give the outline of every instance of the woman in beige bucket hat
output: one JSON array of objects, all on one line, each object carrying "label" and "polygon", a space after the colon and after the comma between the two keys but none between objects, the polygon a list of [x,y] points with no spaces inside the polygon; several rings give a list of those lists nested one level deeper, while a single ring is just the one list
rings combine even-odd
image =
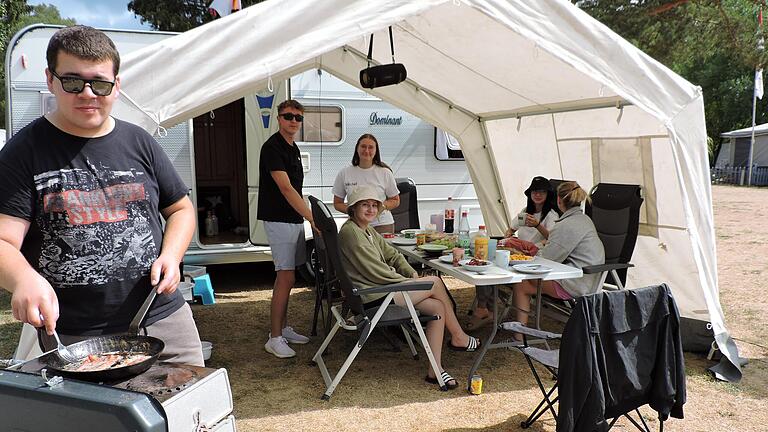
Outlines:
[{"label": "woman in beige bucket hat", "polygon": [[[349,197],[348,212],[350,219],[344,223],[339,232],[339,243],[342,262],[350,278],[355,285],[363,289],[361,294],[364,303],[370,307],[383,300],[386,294],[364,295],[364,288],[403,282],[411,278],[433,281],[433,287],[428,291],[413,291],[408,294],[416,308],[423,313],[443,317],[427,323],[426,335],[441,371],[441,356],[444,334],[446,329],[451,337],[448,347],[454,350],[472,352],[480,347],[479,339],[467,335],[460,326],[443,281],[437,276],[420,277],[403,256],[369,225],[382,209],[382,197],[372,187],[362,186],[353,190]],[[441,375],[449,388],[456,388],[459,383],[444,370]],[[404,306],[405,302],[402,292],[394,295],[394,303]],[[431,383],[438,383],[430,368],[425,380]]]}]

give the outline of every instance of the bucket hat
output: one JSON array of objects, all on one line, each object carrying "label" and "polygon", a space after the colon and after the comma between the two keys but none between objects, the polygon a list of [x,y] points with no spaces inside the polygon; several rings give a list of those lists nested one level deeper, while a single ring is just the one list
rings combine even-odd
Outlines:
[{"label": "bucket hat", "polygon": [[537,176],[532,179],[530,186],[524,192],[526,196],[530,198],[532,191],[544,190],[551,194],[552,190],[552,187],[548,179],[541,176]]},{"label": "bucket hat", "polygon": [[365,200],[373,199],[379,202],[378,213],[379,215],[383,209],[382,203],[383,201],[381,195],[375,188],[371,186],[363,185],[364,186],[359,186],[352,190],[353,191],[349,194],[348,203],[348,207],[352,207],[359,202]]}]

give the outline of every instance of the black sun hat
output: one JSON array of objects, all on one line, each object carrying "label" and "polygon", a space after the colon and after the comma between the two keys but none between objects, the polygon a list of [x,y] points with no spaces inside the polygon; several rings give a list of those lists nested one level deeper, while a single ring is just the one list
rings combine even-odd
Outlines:
[{"label": "black sun hat", "polygon": [[527,197],[530,197],[532,191],[543,190],[548,192],[552,192],[552,187],[548,179],[541,176],[537,176],[532,179],[530,186],[524,192]]}]

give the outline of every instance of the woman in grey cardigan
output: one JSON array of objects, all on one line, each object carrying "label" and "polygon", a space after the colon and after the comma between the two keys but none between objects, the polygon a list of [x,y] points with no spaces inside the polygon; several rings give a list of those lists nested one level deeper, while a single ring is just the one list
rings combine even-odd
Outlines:
[{"label": "woman in grey cardigan", "polygon": [[[563,214],[556,222],[544,247],[538,250],[536,255],[579,268],[586,266],[603,264],[605,259],[603,246],[592,221],[581,209],[581,203],[588,198],[587,193],[575,182],[562,182],[557,191],[557,204]],[[556,281],[541,281],[542,292],[554,298],[567,299],[594,293],[598,291],[599,274],[590,274],[581,278]],[[527,325],[531,296],[536,295],[538,280],[527,280],[514,286],[514,300],[517,311],[517,321]]]},{"label": "woman in grey cardigan", "polygon": [[[441,354],[445,329],[450,333],[451,339],[448,343],[449,348],[460,351],[475,351],[480,345],[480,340],[468,335],[462,330],[455,314],[444,284],[439,277],[431,276],[420,278],[418,274],[408,263],[404,256],[386,242],[370,224],[378,215],[382,209],[382,198],[376,190],[369,186],[359,186],[350,193],[347,211],[351,218],[343,224],[338,234],[341,257],[345,270],[354,284],[361,289],[361,298],[368,308],[382,301],[386,294],[378,294],[366,295],[364,288],[403,282],[410,278],[431,280],[435,285],[428,291],[413,291],[408,294],[415,307],[423,313],[440,316],[441,319],[429,321],[427,325],[426,334],[430,347],[441,371]],[[456,388],[459,383],[444,370],[441,375],[448,388]],[[392,300],[398,305],[405,306],[405,301],[402,293],[397,293]],[[431,383],[438,383],[431,367],[425,379]]]}]

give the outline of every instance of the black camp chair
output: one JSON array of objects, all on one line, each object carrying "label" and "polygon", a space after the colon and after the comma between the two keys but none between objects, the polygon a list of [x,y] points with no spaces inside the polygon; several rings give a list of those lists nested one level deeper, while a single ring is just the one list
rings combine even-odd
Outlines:
[{"label": "black camp chair", "polygon": [[600,183],[593,187],[590,192],[591,204],[586,206],[586,214],[591,217],[605,250],[605,265],[592,267],[583,269],[585,274],[603,273],[601,284],[603,288],[623,289],[626,282],[627,268],[634,266],[630,262],[636,244],[639,228],[639,220],[640,208],[643,202],[640,185]]},{"label": "black camp chair", "polygon": [[[422,281],[416,280],[364,289],[366,293],[387,293],[380,305],[373,307],[365,307],[360,296],[362,290],[354,286],[343,267],[339,248],[337,226],[327,206],[315,197],[309,196],[315,224],[320,231],[325,247],[322,251],[327,255],[323,261],[327,266],[325,273],[334,275],[343,295],[343,303],[329,308],[336,321],[331,328],[321,346],[313,357],[313,361],[318,365],[326,386],[322,399],[328,401],[334,391],[375,328],[379,327],[400,326],[414,358],[419,358],[411,336],[415,335],[424,349],[437,378],[441,390],[448,390],[442,378],[422,327],[422,323],[441,318],[437,316],[420,316],[406,292],[432,289],[432,281]],[[335,376],[331,376],[322,356],[339,329],[359,332],[358,341]],[[407,305],[402,307],[393,303],[393,295],[402,291]],[[352,317],[347,317],[347,310]]]},{"label": "black camp chair", "polygon": [[[330,308],[335,304],[341,302],[341,293],[338,280],[336,276],[328,262],[328,257],[324,241],[321,236],[315,236],[314,241],[316,258],[313,263],[313,269],[315,276],[315,303],[311,331],[311,335],[317,335],[317,326],[318,322],[322,323],[323,331],[323,335],[327,335],[330,330],[332,314]],[[317,219],[318,216],[313,205],[313,219]]]},{"label": "black camp chair", "polygon": [[396,181],[400,194],[400,205],[391,211],[394,218],[395,232],[399,232],[404,229],[418,229],[420,226],[418,210],[418,205],[416,185],[412,179],[408,178],[397,178]]},{"label": "black camp chair", "polygon": [[[627,269],[634,266],[630,261],[637,240],[640,208],[643,202],[640,185],[599,183],[590,190],[590,204],[586,205],[586,214],[591,217],[605,250],[605,263],[600,265],[582,267],[583,274],[602,274],[597,285],[602,289],[624,289],[626,281]],[[566,321],[573,306],[573,301],[565,301],[542,295],[536,299],[536,313],[537,321],[542,306],[546,308],[546,312],[553,318],[560,321]],[[559,185],[563,180],[551,180]]]},{"label": "black camp chair", "polygon": [[[502,328],[524,334],[524,342],[518,348],[524,356],[543,396],[543,400],[525,421],[521,422],[521,428],[527,428],[547,411],[557,420],[557,431],[590,430],[609,431],[620,417],[626,417],[638,430],[651,432],[638,410],[641,405],[650,404],[659,414],[659,430],[663,432],[663,423],[670,416],[683,419],[683,405],[686,401],[685,370],[679,327],[679,313],[669,287],[662,285],[631,290],[607,291],[578,298],[573,314],[567,323],[562,335],[529,328],[518,322],[502,323]],[[527,337],[549,340],[562,339],[560,350],[548,350],[530,346]],[[551,389],[546,389],[534,362],[542,364],[557,380]],[[640,422],[630,415],[635,412]]]}]

